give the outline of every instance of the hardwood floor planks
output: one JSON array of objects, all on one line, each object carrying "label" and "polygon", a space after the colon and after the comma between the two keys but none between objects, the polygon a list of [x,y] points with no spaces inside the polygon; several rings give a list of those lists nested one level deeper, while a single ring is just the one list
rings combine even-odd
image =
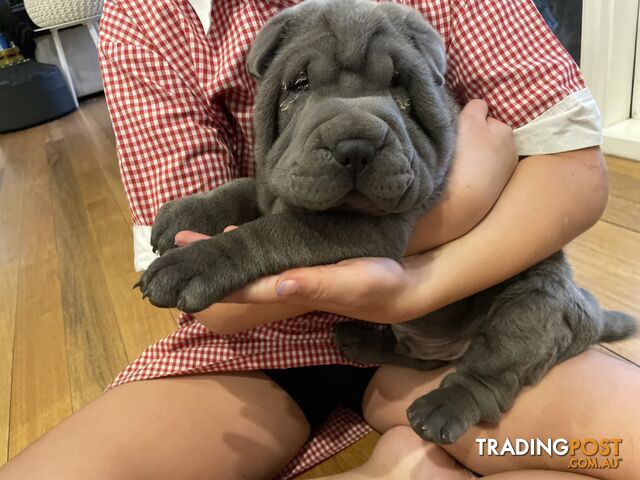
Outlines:
[{"label": "hardwood floor planks", "polygon": [[110,196],[118,207],[126,224],[132,226],[129,204],[124,193],[124,189],[121,179],[118,164],[114,157],[115,147],[115,139],[109,121],[108,112],[104,101],[99,98],[86,101],[86,107],[67,119],[74,123],[84,138],[84,145],[91,151],[91,156],[87,158],[93,166],[97,166],[102,174],[102,181],[110,191]]},{"label": "hardwood floor planks", "polygon": [[[49,124],[0,137],[0,464],[19,451],[72,412],[99,394],[116,372],[148,345],[176,328],[173,311],[157,309],[140,300],[140,293],[130,288],[139,276],[132,269],[131,220],[115,157],[115,141],[103,97],[83,101],[80,110]],[[593,291],[603,306],[640,315],[640,164],[609,156],[610,201],[602,221],[567,248],[579,284]],[[380,435],[374,433],[298,478],[305,479],[336,473],[358,465],[368,457]],[[640,339],[599,346],[640,364]]]},{"label": "hardwood floor planks", "polygon": [[[88,225],[96,247],[96,257],[103,272],[113,311],[120,330],[128,360],[133,360],[145,347],[174,330],[176,325],[170,311],[153,307],[147,302],[142,302],[140,292],[131,288],[140,276],[132,268],[131,241],[131,222],[126,220],[113,194],[113,185],[107,181],[105,171],[107,162],[114,164],[112,151],[101,152],[86,129],[96,127],[87,123],[81,115],[67,117],[60,127],[76,133],[65,136],[65,143],[68,150],[71,165],[78,184],[78,202],[86,213]],[[116,172],[121,193],[122,188],[116,167]]]},{"label": "hardwood floor planks", "polygon": [[0,464],[6,462],[9,448],[9,432],[15,324],[15,319],[17,296],[17,286],[20,258],[21,231],[22,225],[21,221],[24,186],[24,164],[18,161],[18,152],[25,148],[28,136],[24,133],[13,136],[0,136],[0,271],[4,272],[0,276]]},{"label": "hardwood floor planks", "polygon": [[[640,234],[634,231],[601,220],[590,230],[570,244],[566,249],[573,266],[576,281],[579,286],[589,289],[593,293],[604,308],[624,311],[640,319],[640,248]],[[604,345],[609,349],[635,363],[640,365],[640,337],[636,336],[627,340]]]},{"label": "hardwood floor planks", "polygon": [[336,474],[350,470],[364,463],[369,457],[380,437],[380,433],[372,432],[363,438],[327,460],[295,478],[297,480],[309,480]]},{"label": "hardwood floor planks", "polygon": [[47,158],[44,149],[48,126],[41,126],[28,131],[29,140],[16,160],[24,162],[25,173],[24,177],[25,189],[23,197],[20,261],[17,278],[17,300],[15,314],[15,323],[9,445],[9,457],[13,456],[56,424],[63,418],[71,413],[71,398],[68,377],[63,313],[57,256],[54,239],[55,233],[52,219],[53,213],[49,184]]},{"label": "hardwood floor planks", "polygon": [[639,162],[632,162],[615,157],[608,157],[607,161],[609,173],[609,200],[607,208],[603,216],[604,221],[638,232],[640,232],[640,169],[638,166]]},{"label": "hardwood floor planks", "polygon": [[104,388],[127,362],[127,358],[115,313],[99,258],[99,252],[91,230],[91,226],[71,161],[69,143],[78,132],[52,136],[47,146],[47,154],[50,164],[50,175],[59,266],[70,378],[74,411],[100,394]]},{"label": "hardwood floor planks", "polygon": [[640,251],[640,236],[631,231],[609,223],[600,221],[594,227],[570,244],[566,250],[573,266],[576,280],[579,285],[589,289],[600,299],[606,308],[616,308],[629,311],[629,313],[640,313],[640,256],[630,253]]},{"label": "hardwood floor planks", "polygon": [[626,228],[635,232],[640,233],[640,202],[636,202],[625,198],[611,195],[605,212],[603,218],[606,222]]}]

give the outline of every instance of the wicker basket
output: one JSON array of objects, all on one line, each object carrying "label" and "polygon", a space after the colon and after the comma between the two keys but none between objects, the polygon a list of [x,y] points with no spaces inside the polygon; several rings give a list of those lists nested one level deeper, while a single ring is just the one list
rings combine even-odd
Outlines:
[{"label": "wicker basket", "polygon": [[101,14],[103,1],[101,0],[24,0],[24,4],[28,14],[32,21],[40,27],[44,28],[75,21]]}]

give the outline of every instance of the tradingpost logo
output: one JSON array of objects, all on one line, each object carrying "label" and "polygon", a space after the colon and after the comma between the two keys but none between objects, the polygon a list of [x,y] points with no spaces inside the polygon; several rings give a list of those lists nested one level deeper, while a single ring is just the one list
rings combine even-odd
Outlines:
[{"label": "tradingpost logo", "polygon": [[622,461],[621,451],[622,439],[618,438],[548,439],[531,438],[527,439],[517,438],[513,440],[508,438],[502,443],[493,438],[475,438],[478,446],[478,452],[480,456],[552,456],[567,457],[569,469],[617,469]]}]

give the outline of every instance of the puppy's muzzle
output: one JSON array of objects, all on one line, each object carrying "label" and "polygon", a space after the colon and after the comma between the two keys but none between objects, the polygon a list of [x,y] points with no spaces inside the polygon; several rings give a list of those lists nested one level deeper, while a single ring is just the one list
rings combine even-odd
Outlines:
[{"label": "puppy's muzzle", "polygon": [[376,214],[405,211],[414,207],[415,174],[413,170],[415,153],[405,126],[404,119],[391,97],[359,97],[355,98],[322,98],[317,101],[310,98],[298,118],[293,138],[272,174],[271,180],[274,191],[292,205],[312,210],[325,210],[331,208],[346,208]]},{"label": "puppy's muzzle", "polygon": [[338,142],[332,152],[336,161],[345,167],[349,171],[353,178],[357,177],[364,167],[368,165],[374,158],[376,154],[376,149],[372,141],[364,138],[352,138],[342,140]]}]

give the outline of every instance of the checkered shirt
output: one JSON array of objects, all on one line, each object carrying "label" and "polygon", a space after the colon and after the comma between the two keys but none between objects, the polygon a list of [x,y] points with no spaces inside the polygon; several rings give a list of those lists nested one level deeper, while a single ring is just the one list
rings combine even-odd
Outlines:
[{"label": "checkered shirt", "polygon": [[[246,55],[259,29],[274,13],[296,2],[283,0],[213,0],[210,29],[206,32],[188,0],[122,0],[106,0],[100,26],[100,59],[108,105],[115,131],[120,168],[135,225],[151,225],[160,206],[167,201],[217,187],[232,179],[254,175],[252,113],[256,85],[245,69]],[[488,102],[491,115],[515,128],[524,126],[568,96],[585,88],[580,72],[529,0],[446,0],[408,1],[400,1],[415,8],[438,30],[445,40],[448,61],[447,84],[461,103],[480,97]],[[332,314],[314,313],[227,336],[216,336],[190,317],[183,314],[177,331],[147,348],[108,388],[128,382],[190,373],[285,368],[325,364],[348,364],[331,342],[332,325],[345,319]],[[343,410],[336,412],[279,477],[290,478],[360,438],[371,429],[357,417]]]}]

